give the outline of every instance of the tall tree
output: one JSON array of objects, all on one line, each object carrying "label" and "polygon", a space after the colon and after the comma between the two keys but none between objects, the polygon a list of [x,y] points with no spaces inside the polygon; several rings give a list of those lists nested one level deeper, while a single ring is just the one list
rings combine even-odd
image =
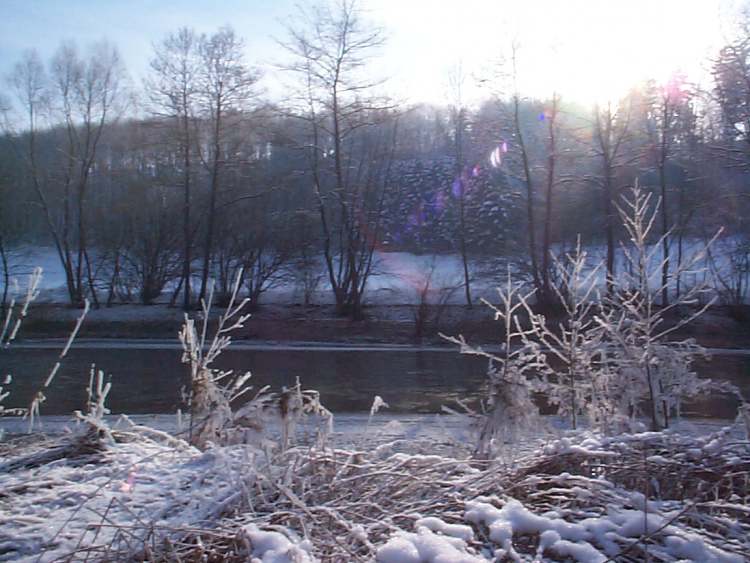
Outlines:
[{"label": "tall tree", "polygon": [[616,106],[609,102],[604,106],[596,106],[594,110],[593,131],[593,155],[600,163],[600,173],[593,175],[593,181],[602,188],[603,199],[605,234],[607,251],[606,258],[607,288],[608,295],[612,293],[614,285],[615,269],[615,228],[618,223],[617,206],[618,187],[616,183],[618,172],[627,162],[625,143],[630,133],[630,125],[632,106],[629,96],[625,101]]},{"label": "tall tree", "polygon": [[513,85],[512,104],[512,113],[513,133],[520,151],[524,182],[526,187],[527,236],[532,278],[535,287],[539,294],[543,294],[543,285],[541,280],[536,239],[535,197],[534,180],[532,173],[530,157],[522,124],[522,105],[523,101],[518,82],[518,45],[514,43],[511,48],[511,64]]},{"label": "tall tree", "polygon": [[[26,115],[26,133],[19,137],[25,140],[24,152],[32,185],[42,209],[65,273],[70,303],[81,307],[87,292],[98,305],[89,247],[89,227],[87,219],[88,193],[101,139],[107,126],[118,119],[126,107],[128,98],[124,82],[124,69],[117,50],[105,41],[92,46],[86,58],[80,56],[74,43],[63,43],[52,58],[49,79],[45,73],[42,63],[34,52],[27,53],[11,74],[11,84]],[[56,159],[41,160],[37,141],[40,117],[48,107],[54,122],[62,125],[62,139],[59,143]]]},{"label": "tall tree", "polygon": [[458,210],[459,214],[458,229],[459,249],[462,262],[464,282],[464,290],[467,306],[472,306],[467,244],[466,204],[467,194],[471,180],[471,174],[468,169],[465,156],[464,137],[468,123],[467,117],[468,109],[465,105],[463,93],[466,77],[460,62],[452,73],[449,80],[453,100],[451,106],[451,119],[453,131],[453,139],[455,163],[453,192],[458,201]]},{"label": "tall tree", "polygon": [[159,44],[155,46],[154,56],[150,63],[152,75],[146,84],[155,116],[168,118],[172,123],[182,163],[183,210],[182,215],[183,228],[182,273],[183,305],[186,310],[191,306],[191,270],[193,239],[193,226],[191,220],[193,134],[194,120],[198,102],[200,62],[198,56],[199,39],[191,29],[181,28],[175,33],[170,34]]},{"label": "tall tree", "polygon": [[[715,99],[721,111],[722,122],[721,141],[721,151],[729,165],[746,170],[750,168],[750,37],[746,28],[743,33],[723,47],[713,64],[714,89]],[[745,25],[750,28],[750,21],[746,21]]]},{"label": "tall tree", "polygon": [[329,281],[340,313],[357,317],[361,315],[362,300],[368,279],[372,271],[375,245],[381,235],[384,195],[391,187],[389,181],[390,166],[395,148],[396,122],[388,104],[373,92],[380,82],[360,72],[383,42],[382,30],[366,25],[356,1],[342,0],[335,3],[318,6],[303,14],[303,20],[289,30],[289,39],[285,45],[293,58],[287,69],[299,76],[298,99],[302,106],[298,114],[307,124],[308,169],[317,201],[322,232],[324,258]]},{"label": "tall tree", "polygon": [[207,154],[202,157],[209,174],[209,201],[205,212],[206,222],[200,292],[199,299],[205,299],[211,269],[215,230],[216,213],[222,170],[233,156],[229,140],[233,128],[246,117],[249,104],[257,95],[256,88],[258,73],[246,64],[243,53],[244,43],[230,27],[223,27],[216,33],[201,38],[199,49],[201,66],[199,78],[200,84],[200,102],[207,128]]},{"label": "tall tree", "polygon": [[653,90],[651,97],[651,105],[647,108],[650,119],[647,119],[649,138],[649,146],[652,163],[658,175],[658,185],[660,197],[661,241],[663,254],[661,288],[662,305],[669,305],[669,285],[671,232],[672,224],[669,215],[671,208],[669,198],[669,168],[672,163],[678,140],[678,125],[684,112],[688,106],[689,93],[685,86],[685,79],[680,76],[674,76],[664,85]]},{"label": "tall tree", "polygon": [[548,304],[554,296],[550,283],[550,266],[553,208],[553,194],[556,182],[556,171],[558,144],[558,118],[560,98],[557,93],[553,92],[548,111],[544,112],[544,118],[547,123],[548,134],[546,182],[545,213],[543,231],[542,262],[541,266],[542,284],[541,301]]}]

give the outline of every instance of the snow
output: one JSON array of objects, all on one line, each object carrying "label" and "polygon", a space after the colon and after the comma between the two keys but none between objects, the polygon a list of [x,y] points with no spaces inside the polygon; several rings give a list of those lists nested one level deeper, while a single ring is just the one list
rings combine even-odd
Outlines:
[{"label": "snow", "polygon": [[558,533],[563,538],[576,541],[584,540],[590,537],[590,533],[584,526],[577,524],[571,524],[561,519],[539,516],[532,513],[517,500],[511,500],[504,505],[502,509],[498,509],[489,503],[479,500],[468,502],[465,518],[469,522],[476,524],[484,524],[490,530],[489,538],[498,544],[504,545],[511,540],[514,534],[536,534],[548,530],[552,530]]},{"label": "snow", "polygon": [[[420,468],[449,467],[441,481],[440,503],[425,503],[419,511],[346,523],[350,545],[365,546],[379,563],[473,563],[492,560],[543,561],[569,560],[585,563],[602,563],[640,542],[645,532],[651,536],[648,548],[658,560],[739,563],[745,558],[724,546],[729,538],[713,543],[710,536],[678,520],[687,505],[680,500],[647,499],[638,490],[628,490],[608,479],[563,471],[524,474],[525,468],[561,460],[556,448],[542,448],[524,455],[516,466],[524,471],[513,478],[513,467],[499,464],[482,470],[450,455],[418,451],[418,442],[406,443],[407,450],[340,450],[339,485],[381,473],[418,483]],[[133,427],[119,431],[117,441],[105,440],[103,450],[18,466],[7,448],[0,455],[0,488],[4,510],[0,518],[0,558],[24,561],[47,561],[68,556],[80,548],[103,546],[127,550],[124,528],[137,543],[154,531],[175,541],[183,530],[210,529],[257,492],[260,484],[273,482],[301,507],[306,489],[320,487],[311,481],[295,494],[284,483],[293,478],[310,479],[304,464],[321,464],[326,451],[298,449],[290,467],[268,465],[274,454],[244,445],[212,447],[202,452],[158,430]],[[237,538],[237,549],[257,563],[305,563],[328,559],[318,552],[313,519],[301,525],[296,516],[286,523],[277,520],[284,507],[271,522],[250,510],[230,535]],[[736,432],[718,432],[708,436],[680,437],[670,432],[603,437],[580,431],[559,441],[574,455],[602,460],[601,454],[625,449],[631,444],[682,444],[682,451],[696,449],[715,460],[736,457],[747,461],[750,446],[738,441]],[[750,552],[745,528],[734,522],[734,547]],[[747,514],[746,500],[734,494],[723,506],[736,514]],[[332,500],[305,511],[320,510],[331,517],[338,512]],[[42,444],[24,460],[52,452]],[[61,440],[79,436],[83,429],[74,427]],[[491,496],[471,492],[489,488],[496,490]],[[406,506],[414,506],[419,496],[405,498]],[[579,502],[579,513],[569,508]]]},{"label": "snow", "polygon": [[309,563],[313,561],[309,553],[310,547],[309,542],[292,543],[286,536],[279,532],[260,530],[256,525],[252,524],[244,527],[242,531],[249,541],[251,546],[251,563]]},{"label": "snow", "polygon": [[[416,303],[419,285],[432,272],[431,286],[437,289],[451,287],[463,281],[463,265],[459,255],[447,254],[417,254],[406,252],[393,252],[375,251],[375,273],[368,282],[367,302],[376,304]],[[12,274],[20,281],[37,266],[42,267],[44,274],[41,286],[42,292],[39,300],[49,302],[66,302],[65,276],[55,249],[48,246],[25,245],[11,251]],[[473,288],[476,298],[485,297],[492,300],[498,276],[480,270],[485,268],[493,261],[485,258],[473,262]],[[290,281],[272,286],[263,297],[265,302],[282,304],[300,301],[299,290]],[[731,268],[729,254],[738,243],[733,237],[724,237],[718,241],[714,250],[715,266],[720,275],[727,277]],[[590,265],[605,260],[606,246],[598,244],[586,247]],[[315,303],[332,304],[332,298],[326,284],[322,282],[314,297]],[[702,247],[702,240],[685,240],[683,254],[688,257]],[[616,267],[620,271],[624,264],[624,256],[621,249],[616,250]],[[450,298],[450,303],[463,303],[463,294],[457,290]],[[562,245],[553,245],[553,252],[559,254],[570,249]],[[697,280],[686,276],[683,282],[686,286],[694,284]],[[600,285],[604,283],[604,274],[600,272],[598,278]],[[161,301],[168,299],[169,291],[165,291]],[[661,258],[657,252],[652,259],[657,261]]]},{"label": "snow", "polygon": [[[190,522],[198,523],[210,515],[210,507],[233,493],[232,483],[201,481],[210,475],[210,468],[215,466],[217,460],[209,453],[202,455],[192,448],[174,449],[146,441],[112,445],[101,462],[91,462],[80,466],[62,461],[33,468],[5,473],[3,480],[3,490],[14,492],[14,513],[27,516],[23,518],[5,516],[2,522],[3,552],[21,560],[36,560],[43,549],[42,561],[50,561],[73,552],[82,538],[94,536],[101,542],[114,541],[114,529],[106,526],[107,522],[134,521],[144,518],[162,525],[177,526]],[[31,492],[25,489],[41,482],[46,486]],[[207,502],[201,509],[201,501]]]},{"label": "snow", "polygon": [[543,555],[545,551],[549,550],[562,557],[572,557],[573,559],[582,563],[603,563],[609,559],[589,544],[583,542],[577,543],[562,539],[560,535],[556,531],[550,530],[546,530],[541,534],[538,555]]},{"label": "snow", "polygon": [[418,530],[421,526],[430,530],[430,531],[443,534],[443,535],[461,539],[465,541],[470,541],[475,537],[471,527],[458,524],[448,524],[436,517],[428,517],[426,518],[420,518],[415,524],[415,526]]},{"label": "snow", "polygon": [[417,533],[399,532],[377,551],[377,562],[382,563],[478,563],[486,560],[468,552],[466,544],[462,539],[437,534],[427,527],[417,525]]},{"label": "snow", "polygon": [[[416,301],[419,284],[427,276],[434,266],[432,281],[433,287],[453,286],[463,278],[463,267],[460,257],[456,255],[419,255],[406,252],[387,252],[377,251],[374,256],[375,272],[368,282],[368,303],[411,303]],[[67,298],[65,288],[65,274],[55,249],[51,247],[26,245],[12,250],[10,254],[10,262],[12,266],[12,274],[20,283],[37,265],[43,269],[44,276],[40,287],[43,291],[40,300],[46,302],[65,302]],[[300,297],[293,282],[280,282],[269,288],[263,298],[266,303],[286,303],[299,301]],[[322,282],[314,297],[314,302],[329,304],[333,302],[327,286]],[[476,287],[484,286],[484,293],[489,294],[495,284],[487,282],[481,283]],[[168,300],[170,293],[168,287],[160,300]],[[454,298],[454,302],[461,302],[463,298],[458,293]]]}]

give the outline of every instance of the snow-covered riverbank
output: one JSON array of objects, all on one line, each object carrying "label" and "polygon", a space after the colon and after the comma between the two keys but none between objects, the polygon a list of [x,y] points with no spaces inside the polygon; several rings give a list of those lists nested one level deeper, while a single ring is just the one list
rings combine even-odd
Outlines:
[{"label": "snow-covered riverbank", "polygon": [[471,443],[447,439],[444,429],[430,436],[411,432],[415,424],[424,430],[426,418],[402,420],[376,414],[368,427],[364,416],[352,417],[343,426],[361,429],[356,443],[329,442],[327,446],[299,446],[280,452],[272,438],[252,445],[211,447],[202,452],[164,431],[171,424],[165,419],[138,419],[163,429],[140,425],[82,427],[65,437],[19,439],[0,448],[0,501],[4,509],[0,524],[0,558],[27,561],[127,559],[255,561],[269,563],[325,561],[378,561],[382,563],[454,563],[488,561],[640,561],[644,560],[742,563],[750,556],[750,446],[738,429],[706,433],[665,432],[603,437],[583,432],[529,441],[526,448],[508,447],[505,455],[490,463],[468,458]]}]

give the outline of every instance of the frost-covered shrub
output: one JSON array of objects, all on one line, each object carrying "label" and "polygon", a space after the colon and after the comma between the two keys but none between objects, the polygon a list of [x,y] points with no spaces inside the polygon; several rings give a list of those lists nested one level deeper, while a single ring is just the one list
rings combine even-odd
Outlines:
[{"label": "frost-covered shrub", "polygon": [[[535,339],[547,353],[539,358],[545,363],[545,369],[540,371],[541,383],[548,402],[558,407],[558,414],[569,418],[572,428],[577,428],[580,415],[587,415],[593,425],[599,427],[607,424],[612,414],[609,392],[609,375],[602,362],[602,337],[604,332],[594,317],[599,301],[596,283],[602,264],[587,269],[587,255],[581,248],[579,239],[575,253],[567,253],[563,258],[553,257],[558,283],[553,287],[565,317],[555,326],[549,326],[543,315],[529,314],[533,330],[532,335],[525,337]],[[560,366],[554,367],[552,362]]]},{"label": "frost-covered shrub", "polygon": [[38,267],[29,275],[23,298],[17,311],[18,300],[16,296],[17,291],[13,292],[10,300],[5,310],[5,314],[0,327],[0,348],[8,348],[16,338],[19,332],[21,326],[28,314],[29,308],[33,302],[39,295],[39,287],[42,277],[42,269]]},{"label": "frost-covered shrub", "polygon": [[525,431],[531,428],[538,420],[538,408],[533,401],[533,392],[542,390],[543,380],[537,375],[547,367],[538,343],[529,338],[536,332],[534,328],[523,328],[521,317],[533,315],[527,301],[535,291],[524,293],[524,285],[514,283],[509,269],[506,286],[497,289],[501,304],[497,306],[483,300],[494,312],[495,320],[503,322],[504,332],[499,354],[489,352],[479,346],[470,346],[462,336],[443,338],[460,345],[460,353],[482,356],[488,359],[486,406],[475,451],[477,457],[490,457],[501,443],[515,441]]},{"label": "frost-covered shrub", "polygon": [[[42,277],[42,268],[36,268],[29,276],[24,296],[20,306],[16,311],[18,287],[13,293],[6,307],[4,302],[4,314],[0,328],[0,354],[3,349],[7,349],[17,337],[22,324],[28,313],[29,307],[39,294],[38,287]],[[8,415],[13,416],[25,413],[22,409],[7,409],[2,405],[11,392],[6,389],[12,384],[12,374],[0,374],[2,378],[0,388],[0,417]],[[0,439],[3,433],[0,429]]]},{"label": "frost-covered shrub", "polygon": [[[476,454],[490,455],[498,438],[511,439],[539,413],[531,394],[540,391],[576,429],[583,415],[591,426],[608,434],[637,427],[636,418],[646,415],[654,431],[669,427],[671,420],[680,416],[683,402],[712,390],[738,393],[730,384],[720,385],[698,377],[692,367],[693,358],[706,352],[692,340],[668,341],[667,337],[703,313],[714,302],[703,298],[710,291],[706,284],[696,284],[684,291],[669,304],[661,306],[661,297],[668,288],[661,280],[665,260],[658,260],[662,239],[649,245],[649,234],[658,212],[658,206],[650,206],[650,198],[636,184],[620,212],[631,242],[623,247],[625,266],[618,279],[612,280],[614,291],[604,299],[600,298],[597,287],[601,265],[587,266],[585,253],[578,244],[576,252],[555,260],[555,291],[565,317],[555,326],[551,326],[545,317],[534,313],[527,302],[532,293],[523,294],[522,285],[514,284],[509,271],[506,286],[499,290],[501,305],[496,307],[488,303],[495,313],[495,319],[503,321],[505,331],[500,354],[489,353],[480,347],[469,346],[461,336],[447,339],[461,346],[461,352],[483,356],[489,359],[487,409],[477,444]],[[707,246],[672,269],[672,277],[678,278],[688,272],[694,273],[705,260]],[[667,315],[679,307],[691,312],[671,325],[666,324]],[[528,326],[523,328],[519,312]]]},{"label": "frost-covered shrub", "polygon": [[[640,414],[645,414],[650,420],[652,431],[668,427],[672,418],[679,415],[682,402],[713,387],[709,380],[700,380],[691,368],[693,357],[705,352],[691,340],[668,342],[667,337],[702,314],[715,301],[711,299],[700,306],[709,290],[706,284],[696,284],[684,291],[667,305],[661,305],[661,298],[670,287],[661,280],[663,270],[668,263],[668,257],[659,260],[664,235],[653,244],[649,244],[649,236],[659,210],[659,204],[651,206],[651,195],[644,192],[636,183],[619,211],[631,244],[623,246],[626,266],[616,281],[614,293],[604,301],[604,310],[597,320],[605,332],[609,349],[608,362],[617,375],[612,392],[613,400],[618,400],[620,410],[632,420]],[[675,279],[687,272],[695,272],[704,261],[707,246],[673,268],[672,275]],[[670,326],[666,326],[666,317],[671,311],[684,306],[698,306],[691,313]],[[643,404],[647,409],[642,413]]]},{"label": "frost-covered shrub", "polygon": [[186,315],[179,337],[183,348],[182,361],[190,366],[190,384],[186,397],[190,413],[189,442],[199,447],[206,447],[210,444],[261,443],[264,439],[264,431],[268,416],[274,416],[281,420],[282,427],[281,446],[286,449],[292,437],[297,419],[305,414],[316,414],[323,418],[329,427],[333,415],[320,403],[318,392],[309,390],[302,390],[300,383],[289,389],[284,388],[280,394],[271,393],[267,387],[261,388],[252,398],[236,410],[233,405],[253,389],[248,383],[251,377],[250,371],[237,376],[232,370],[220,370],[212,367],[213,362],[231,343],[231,333],[243,327],[251,315],[242,313],[243,308],[249,303],[249,299],[237,300],[242,277],[241,271],[236,277],[226,310],[219,318],[215,332],[211,335],[209,329],[210,313],[214,292],[212,283],[207,300],[202,303],[203,320],[199,325]]},{"label": "frost-covered shrub", "polygon": [[[29,276],[25,292],[25,296],[18,311],[15,310],[17,303],[16,296],[12,297],[7,309],[0,331],[0,351],[7,348],[16,340],[23,322],[27,316],[30,306],[39,294],[39,287],[42,277],[42,269],[37,266]],[[33,428],[34,420],[39,414],[40,406],[46,399],[44,393],[52,383],[62,363],[73,343],[89,310],[90,305],[88,300],[84,300],[84,307],[64,347],[42,385],[37,391],[27,409],[4,409],[2,403],[10,393],[0,386],[0,416],[7,415],[23,415],[29,417],[29,430]],[[6,374],[3,380],[3,385],[7,387],[12,381],[11,374]]]}]

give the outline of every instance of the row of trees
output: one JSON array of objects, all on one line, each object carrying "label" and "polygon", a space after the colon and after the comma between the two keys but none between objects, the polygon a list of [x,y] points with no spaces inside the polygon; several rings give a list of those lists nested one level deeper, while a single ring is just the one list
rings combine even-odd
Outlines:
[{"label": "row of trees", "polygon": [[719,224],[727,226],[739,269],[748,253],[744,186],[750,171],[750,37],[746,29],[713,60],[715,85],[703,92],[678,75],[667,84],[642,84],[618,101],[591,109],[569,103],[553,91],[548,100],[528,99],[516,86],[522,49],[514,45],[499,79],[484,79],[491,87],[483,104],[467,106],[460,93],[467,78],[457,71],[450,82],[454,100],[446,106],[405,107],[380,95],[381,82],[370,75],[367,65],[384,41],[382,31],[365,23],[354,1],[345,0],[308,10],[290,29],[285,45],[291,97],[273,104],[261,97],[258,72],[246,61],[242,41],[230,27],[205,36],[182,28],[155,46],[149,77],[139,90],[129,83],[115,47],[101,42],[82,55],[73,44],[63,44],[46,66],[32,50],[20,60],[8,80],[0,161],[0,250],[25,240],[51,240],[63,266],[70,303],[80,306],[87,296],[96,304],[134,297],[150,303],[174,281],[173,296],[187,308],[206,295],[209,279],[216,279],[220,294],[228,295],[237,271],[255,303],[268,286],[293,271],[309,291],[323,276],[341,313],[360,315],[369,278],[377,269],[376,250],[455,252],[462,257],[466,303],[472,305],[472,268],[482,256],[500,255],[514,261],[529,277],[541,301],[554,301],[556,279],[550,253],[583,236],[585,241],[604,243],[609,287],[617,273],[616,247],[624,232],[615,215],[622,188],[638,180],[663,201],[658,223],[663,256],[662,304],[681,291],[678,271],[688,238],[702,237]]}]

